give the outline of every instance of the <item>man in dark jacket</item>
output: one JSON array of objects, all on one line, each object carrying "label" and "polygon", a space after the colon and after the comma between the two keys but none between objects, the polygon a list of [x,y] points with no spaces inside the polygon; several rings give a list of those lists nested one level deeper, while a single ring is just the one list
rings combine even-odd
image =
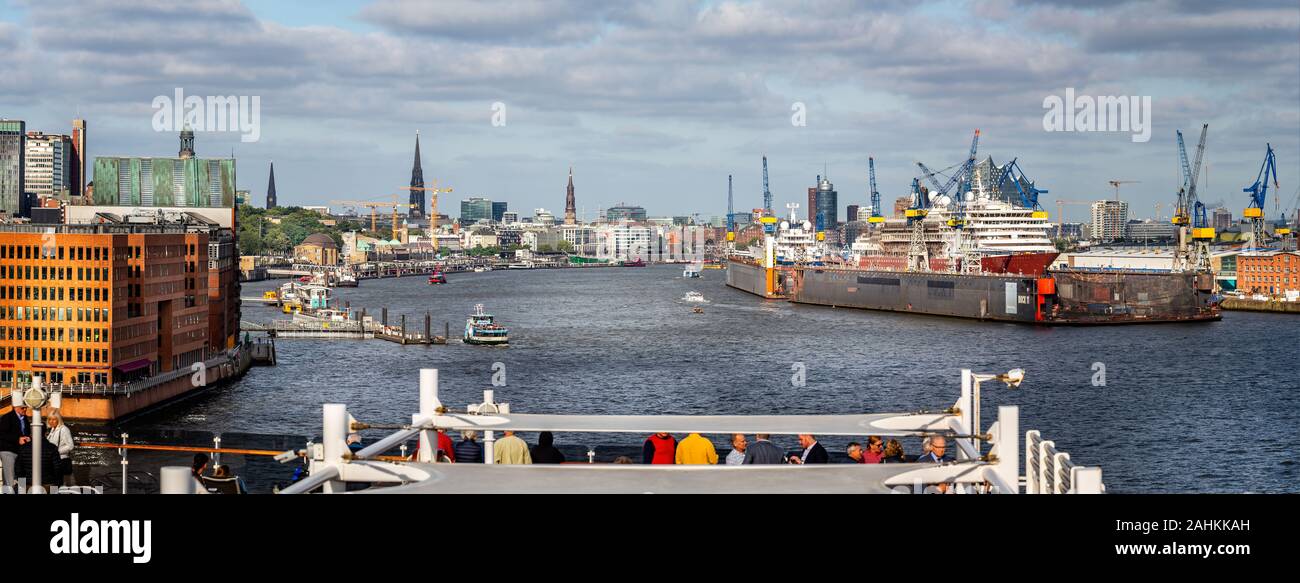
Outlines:
[{"label": "man in dark jacket", "polygon": [[454,452],[458,463],[484,463],[484,455],[483,446],[477,442],[477,432],[472,430],[466,430],[461,432],[462,440],[455,445]]},{"label": "man in dark jacket", "polygon": [[742,463],[746,465],[755,464],[781,464],[785,462],[783,451],[769,440],[770,434],[756,434],[754,443],[748,445],[745,452],[745,457]]},{"label": "man in dark jacket", "polygon": [[798,437],[803,450],[801,456],[791,456],[790,463],[801,464],[824,464],[829,463],[829,457],[827,452],[823,446],[819,443],[813,435],[809,434],[800,434]]},{"label": "man in dark jacket", "polygon": [[31,440],[31,434],[30,421],[27,416],[28,408],[21,406],[15,406],[10,413],[0,416],[0,462],[3,466],[3,486],[12,487],[17,476],[16,468],[19,464],[18,458],[21,448],[29,444]]},{"label": "man in dark jacket", "polygon": [[562,464],[565,460],[564,455],[553,445],[554,437],[552,433],[548,431],[539,433],[537,445],[532,448],[530,454],[534,464]]}]

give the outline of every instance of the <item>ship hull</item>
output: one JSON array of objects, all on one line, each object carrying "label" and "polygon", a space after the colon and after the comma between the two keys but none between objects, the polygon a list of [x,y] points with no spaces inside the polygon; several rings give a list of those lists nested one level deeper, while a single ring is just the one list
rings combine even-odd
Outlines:
[{"label": "ship hull", "polygon": [[[966,275],[928,272],[915,273],[847,267],[794,266],[768,270],[744,261],[728,262],[728,285],[768,299],[783,298],[795,303],[921,314],[1040,325],[1095,325],[1211,321],[1222,318],[1201,278],[1194,274],[1115,271],[1110,272],[1046,271],[1035,274],[1000,274]],[[780,283],[775,294],[770,294],[763,284],[771,279]]]}]

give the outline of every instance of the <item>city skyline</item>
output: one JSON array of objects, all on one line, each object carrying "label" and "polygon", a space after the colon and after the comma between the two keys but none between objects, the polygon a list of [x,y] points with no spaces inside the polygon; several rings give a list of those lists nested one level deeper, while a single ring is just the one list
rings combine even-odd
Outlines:
[{"label": "city skyline", "polygon": [[[179,12],[165,3],[45,5],[23,0],[0,0],[0,47],[10,51],[12,82],[0,89],[0,117],[25,120],[28,130],[67,134],[74,116],[96,125],[88,144],[89,156],[170,156],[176,133],[151,130],[152,100],[182,87],[187,95],[261,96],[260,141],[245,144],[234,132],[197,132],[197,156],[238,158],[246,168],[239,185],[262,201],[261,183],[272,158],[280,162],[279,205],[325,204],[332,199],[387,199],[411,181],[411,132],[422,130],[424,179],[457,185],[457,194],[509,201],[512,207],[561,209],[569,165],[581,176],[584,215],[625,200],[644,206],[654,216],[725,214],[727,174],[734,175],[737,211],[762,206],[761,156],[770,157],[773,207],[801,201],[823,167],[839,192],[839,209],[867,204],[866,157],[875,155],[882,201],[906,195],[918,159],[938,169],[961,161],[973,129],[982,129],[981,153],[1003,163],[1015,158],[1050,194],[1043,205],[1053,212],[1055,199],[1108,199],[1107,179],[1138,180],[1122,192],[1138,217],[1174,200],[1179,172],[1172,131],[1211,124],[1201,200],[1239,213],[1268,141],[1278,152],[1281,209],[1288,210],[1300,175],[1300,48],[1292,41],[1300,30],[1300,9],[1282,1],[1227,8],[1200,2],[1117,2],[1103,14],[1053,3],[1023,7],[1014,2],[895,4],[868,8],[836,3],[800,8],[781,3],[664,3],[656,9],[568,1],[496,11],[491,3],[444,3],[431,7],[393,1],[320,3],[200,1]],[[1126,132],[1044,132],[1042,100],[1069,90],[1085,95],[1151,95],[1150,142],[1134,143]],[[83,34],[67,34],[68,22],[101,22]],[[807,126],[791,126],[794,104],[805,106]],[[1066,220],[1084,221],[1085,208],[1066,208]]]}]

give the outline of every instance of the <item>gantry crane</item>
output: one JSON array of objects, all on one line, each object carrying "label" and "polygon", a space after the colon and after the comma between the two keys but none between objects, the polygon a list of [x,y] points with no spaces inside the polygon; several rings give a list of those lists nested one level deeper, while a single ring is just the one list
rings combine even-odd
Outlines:
[{"label": "gantry crane", "polygon": [[1252,245],[1256,248],[1261,247],[1266,231],[1263,208],[1266,200],[1270,177],[1271,176],[1274,190],[1280,189],[1277,179],[1275,164],[1275,155],[1270,144],[1266,144],[1266,156],[1254,184],[1242,190],[1251,194],[1251,201],[1248,207],[1243,211],[1243,216],[1250,220],[1252,228],[1253,240]]},{"label": "gantry crane", "polygon": [[1207,222],[1205,206],[1197,198],[1197,182],[1203,160],[1208,129],[1208,124],[1203,124],[1194,163],[1189,167],[1181,131],[1176,131],[1178,148],[1184,183],[1178,194],[1175,214],[1171,221],[1179,227],[1176,267],[1191,271],[1208,271],[1210,267],[1210,243],[1215,237],[1215,231]]},{"label": "gantry crane", "polygon": [[876,176],[873,157],[869,157],[869,174],[870,196],[872,211],[870,216],[868,222],[874,224],[882,224],[885,220],[880,210],[880,195],[877,189]]},{"label": "gantry crane", "polygon": [[774,213],[772,206],[772,196],[769,189],[768,168],[767,159],[765,155],[762,158],[763,201],[763,207],[768,215],[771,217]]}]

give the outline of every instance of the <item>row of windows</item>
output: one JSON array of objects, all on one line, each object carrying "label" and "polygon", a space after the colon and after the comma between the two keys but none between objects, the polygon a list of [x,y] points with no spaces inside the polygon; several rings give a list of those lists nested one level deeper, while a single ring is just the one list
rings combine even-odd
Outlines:
[{"label": "row of windows", "polygon": [[61,301],[68,300],[82,302],[100,302],[109,300],[108,290],[104,288],[64,288],[21,286],[0,286],[0,299],[47,301]]},{"label": "row of windows", "polygon": [[0,259],[55,259],[62,260],[67,259],[79,261],[105,261],[109,259],[109,249],[104,247],[70,247],[50,245],[32,246],[5,245],[0,247]]},{"label": "row of windows", "polygon": [[0,269],[0,279],[26,279],[84,281],[108,281],[109,268],[78,268],[53,266],[11,265],[2,265]]},{"label": "row of windows", "polygon": [[[87,384],[91,383],[102,384],[107,384],[107,373],[97,373],[83,372],[75,373],[59,371],[41,372],[49,383],[59,384],[66,383],[80,383]],[[12,383],[16,375],[24,383],[30,383],[32,374],[30,371],[18,371],[0,370],[0,383]]]},{"label": "row of windows", "polygon": [[75,349],[57,348],[42,349],[41,347],[0,347],[0,354],[6,354],[9,361],[61,362],[74,363],[108,363],[108,349],[85,349],[79,348]]},{"label": "row of windows", "polygon": [[109,342],[110,334],[108,329],[100,328],[88,328],[4,327],[0,326],[0,340],[59,342]]},{"label": "row of windows", "polygon": [[109,308],[61,307],[0,306],[0,320],[66,321],[95,322],[110,322]]}]

